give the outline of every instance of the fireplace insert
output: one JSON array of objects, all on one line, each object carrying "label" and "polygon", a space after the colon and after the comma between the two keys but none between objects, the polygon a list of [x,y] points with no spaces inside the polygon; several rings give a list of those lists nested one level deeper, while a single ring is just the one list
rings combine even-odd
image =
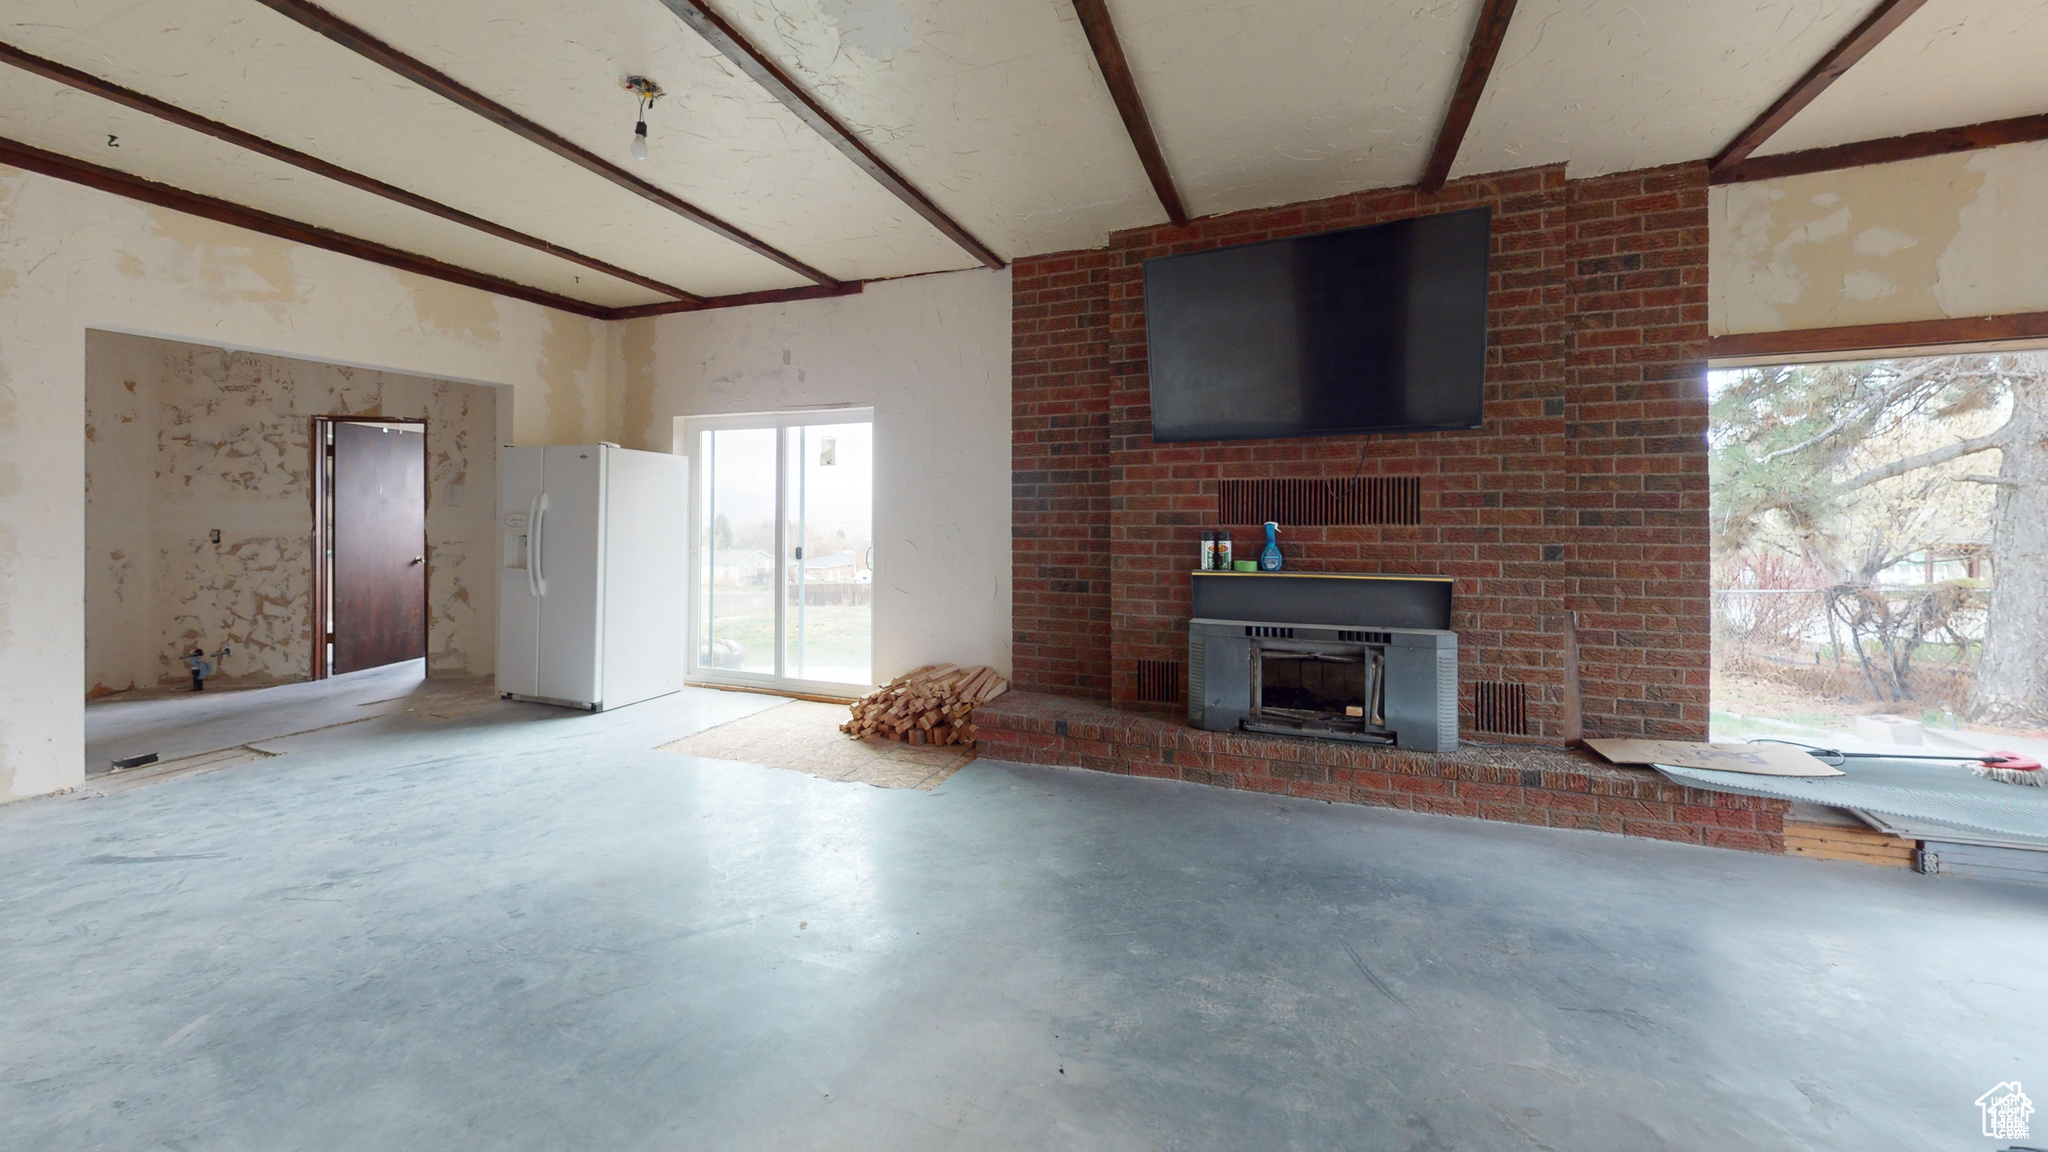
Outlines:
[{"label": "fireplace insert", "polygon": [[1194,573],[1193,618],[1189,626],[1188,707],[1190,724],[1209,731],[1245,731],[1398,746],[1423,751],[1449,751],[1457,748],[1457,635],[1450,629],[1452,580],[1447,577],[1285,573]]},{"label": "fireplace insert", "polygon": [[1385,647],[1377,644],[1251,639],[1249,646],[1249,714],[1241,725],[1245,730],[1304,735],[1321,735],[1391,744],[1395,735],[1386,727],[1384,687]]},{"label": "fireplace insert", "polygon": [[1451,751],[1457,747],[1457,636],[1448,630],[1352,628],[1196,618],[1189,625],[1188,719],[1193,726],[1212,731],[1244,731],[1397,746],[1422,751]]}]

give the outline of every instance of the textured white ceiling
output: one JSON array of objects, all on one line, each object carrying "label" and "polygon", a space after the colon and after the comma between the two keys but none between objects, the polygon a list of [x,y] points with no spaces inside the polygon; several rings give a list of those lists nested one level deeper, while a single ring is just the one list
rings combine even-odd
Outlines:
[{"label": "textured white ceiling", "polygon": [[[798,285],[808,281],[476,117],[249,0],[167,0],[140,6],[129,0],[17,0],[8,40],[26,49],[442,202],[692,291],[718,293]],[[20,18],[21,7],[42,8],[33,24]]]},{"label": "textured white ceiling", "polygon": [[1758,154],[1791,151],[2048,112],[2048,4],[2040,0],[1936,0],[1925,6],[1780,131]]},{"label": "textured white ceiling", "polygon": [[190,191],[269,211],[293,220],[434,258],[533,287],[610,307],[659,302],[671,297],[323,178],[20,71],[0,67],[0,136]]},{"label": "textured white ceiling", "polygon": [[1008,257],[1099,245],[1110,231],[1163,221],[1164,217],[1102,81],[1069,0],[724,0],[715,7],[765,53],[776,60],[970,232]]},{"label": "textured white ceiling", "polygon": [[1410,0],[1406,3],[1368,3],[1357,0],[1110,0],[1110,8],[1168,163],[1191,214],[1200,215],[1320,198],[1366,188],[1412,183],[1421,175],[1454,89],[1481,0]]},{"label": "textured white ceiling", "polygon": [[[806,279],[427,92],[250,0],[11,0],[0,13],[0,39],[519,230],[707,296],[797,286]],[[837,278],[874,278],[967,267],[975,262],[732,66],[655,0],[443,0],[327,0],[335,13],[601,155]],[[719,11],[961,224],[1005,257],[1099,245],[1110,232],[1164,221],[1068,0],[715,0]],[[1421,172],[1455,83],[1480,0],[1108,0],[1182,197],[1200,215],[1411,183]],[[1872,0],[1522,0],[1453,174],[1566,162],[1581,176],[1710,157],[1875,6]],[[607,306],[654,301],[653,292],[398,206],[0,66],[0,135]],[[1764,149],[1780,152],[2048,110],[2048,5],[2039,0],[1933,0]],[[634,105],[617,80],[637,71],[671,92],[652,112],[650,161],[628,158]]]},{"label": "textured white ceiling", "polygon": [[[329,0],[329,9],[478,91],[841,280],[882,277],[973,265],[975,261],[855,166],[841,152],[742,74],[655,0],[618,0],[602,5],[564,5],[554,0],[495,0],[490,6],[393,0]],[[619,85],[620,77],[637,73],[653,78],[669,93],[648,113],[650,156],[644,163],[629,157],[635,102]]]},{"label": "textured white ceiling", "polygon": [[[1874,0],[1521,0],[1453,176],[1569,161],[1572,176],[1582,177],[1710,157],[1784,92],[1876,6]],[[1976,2],[1972,0],[1932,0],[1935,5]]]}]

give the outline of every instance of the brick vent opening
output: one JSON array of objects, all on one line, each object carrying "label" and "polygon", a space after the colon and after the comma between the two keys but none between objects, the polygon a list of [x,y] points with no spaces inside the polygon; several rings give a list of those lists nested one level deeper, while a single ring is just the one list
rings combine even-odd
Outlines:
[{"label": "brick vent opening", "polygon": [[1474,730],[1482,732],[1515,735],[1528,735],[1527,700],[1527,685],[1515,682],[1479,682],[1474,685]]},{"label": "brick vent opening", "polygon": [[1384,476],[1343,479],[1292,478],[1221,480],[1218,489],[1219,522],[1226,524],[1262,524],[1270,521],[1292,526],[1413,525],[1421,524],[1421,478],[1416,476]]},{"label": "brick vent opening", "polygon": [[1181,699],[1181,664],[1175,661],[1149,660],[1139,659],[1137,663],[1137,699],[1143,702],[1178,703]]}]

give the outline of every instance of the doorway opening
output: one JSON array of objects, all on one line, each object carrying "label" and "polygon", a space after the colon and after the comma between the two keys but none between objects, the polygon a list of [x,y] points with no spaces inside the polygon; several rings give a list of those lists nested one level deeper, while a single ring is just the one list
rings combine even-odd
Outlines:
[{"label": "doorway opening", "polygon": [[[496,484],[498,446],[509,439],[510,410],[492,386],[90,329],[84,334],[85,738],[88,774],[141,773],[261,741],[385,714],[439,720],[496,706],[489,681],[496,655]],[[347,562],[354,553],[348,500],[334,507],[335,473],[326,453],[339,435],[343,450],[358,436],[410,447],[395,520],[409,522],[388,545],[410,577],[394,663],[361,649],[330,650],[329,637],[352,639]],[[354,455],[337,457],[346,496]],[[373,503],[368,527],[389,530]],[[151,768],[116,764],[155,755]]]},{"label": "doorway opening", "polygon": [[689,675],[692,680],[797,692],[852,696],[871,688],[875,567],[873,520],[873,423],[870,409],[831,410],[690,419],[684,426],[696,496],[689,592],[694,607]]},{"label": "doorway opening", "polygon": [[2048,531],[2048,354],[2034,350],[1717,370],[1711,376],[1713,640],[1712,729],[1715,739],[1784,738],[1839,746],[1845,741],[1916,747],[2003,749],[2048,756],[2048,571],[2038,562]]},{"label": "doorway opening", "polygon": [[313,420],[315,535],[314,656],[312,677],[318,679],[424,658],[427,652],[427,594],[430,559],[427,544],[426,421],[322,416]]}]

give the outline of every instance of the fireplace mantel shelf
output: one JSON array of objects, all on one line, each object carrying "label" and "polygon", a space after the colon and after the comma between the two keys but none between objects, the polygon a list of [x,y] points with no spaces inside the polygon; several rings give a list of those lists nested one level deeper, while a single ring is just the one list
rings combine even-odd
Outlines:
[{"label": "fireplace mantel shelf", "polygon": [[[1455,582],[1451,577],[1355,573],[1198,571],[1191,573],[1191,610],[1195,619],[1257,621],[1356,628],[1450,629]],[[1229,579],[1206,579],[1202,577],[1233,577]]]},{"label": "fireplace mantel shelf", "polygon": [[1376,574],[1294,571],[1267,572],[1263,571],[1245,572],[1218,570],[1192,570],[1189,575],[1199,577],[1225,576],[1229,577],[1300,578],[1376,580],[1381,581],[1413,581],[1435,582],[1449,584],[1454,583],[1454,578],[1445,576]]}]

